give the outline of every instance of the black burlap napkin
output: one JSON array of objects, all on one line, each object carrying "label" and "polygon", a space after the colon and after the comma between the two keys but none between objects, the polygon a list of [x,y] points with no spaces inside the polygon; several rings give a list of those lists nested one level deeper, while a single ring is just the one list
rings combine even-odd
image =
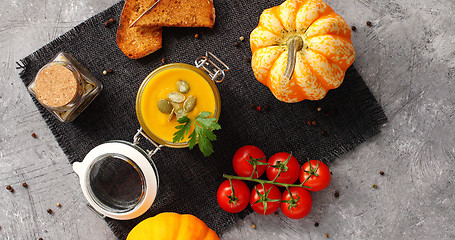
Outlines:
[{"label": "black burlap napkin", "polygon": [[[222,101],[220,123],[223,129],[216,132],[218,139],[214,144],[215,153],[206,159],[198,150],[164,148],[154,156],[160,178],[160,185],[155,203],[147,213],[137,219],[126,221],[106,220],[117,236],[123,240],[131,228],[143,219],[165,211],[192,214],[200,218],[219,234],[247,212],[240,214],[229,214],[219,209],[216,198],[216,189],[223,180],[222,173],[234,174],[231,164],[232,156],[239,147],[249,144],[255,145],[263,149],[267,156],[281,151],[292,152],[303,163],[307,158],[318,159],[328,162],[378,133],[381,125],[386,122],[386,116],[354,67],[350,68],[341,87],[331,91],[322,101],[305,101],[293,104],[278,102],[266,87],[255,80],[249,61],[251,54],[248,35],[257,24],[261,13],[264,9],[281,4],[281,0],[266,1],[256,0],[215,0],[216,23],[213,29],[199,28],[163,28],[163,48],[147,57],[139,60],[128,59],[118,48],[115,41],[117,24],[106,28],[103,23],[112,17],[118,23],[124,1],[120,2],[76,27],[24,59],[20,63],[24,68],[20,75],[27,86],[39,69],[61,50],[70,53],[84,65],[104,85],[104,89],[85,111],[71,123],[61,123],[34,100],[42,115],[71,163],[82,160],[90,149],[109,140],[118,139],[130,141],[139,127],[135,111],[135,97],[142,80],[154,69],[162,65],[161,59],[165,58],[167,63],[176,62],[191,63],[206,51],[210,51],[226,62],[232,68],[224,82],[218,85]],[[263,107],[261,112],[250,107],[251,103]],[[114,71],[106,75],[101,72],[110,68]],[[246,41],[238,40],[243,35]],[[314,119],[316,126],[310,124]]]}]

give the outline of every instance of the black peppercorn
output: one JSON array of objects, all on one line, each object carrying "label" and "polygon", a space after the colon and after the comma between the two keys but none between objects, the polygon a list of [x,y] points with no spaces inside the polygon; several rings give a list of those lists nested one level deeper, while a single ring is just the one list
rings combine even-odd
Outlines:
[{"label": "black peppercorn", "polygon": [[251,58],[250,57],[246,57],[245,59],[247,62],[251,62]]},{"label": "black peppercorn", "polygon": [[112,18],[110,18],[109,21],[109,23],[114,23],[116,21]]},{"label": "black peppercorn", "polygon": [[315,222],[314,226],[317,227],[319,226],[319,223],[317,222]]},{"label": "black peppercorn", "polygon": [[356,31],[356,27],[355,26],[351,26],[351,30],[354,31]]},{"label": "black peppercorn", "polygon": [[318,125],[317,124],[317,121],[315,120],[314,120],[310,123],[314,126]]},{"label": "black peppercorn", "polygon": [[338,193],[340,192],[336,191],[334,193],[334,197],[337,198],[338,198],[340,194]]},{"label": "black peppercorn", "polygon": [[50,214],[54,213],[53,212],[51,209],[47,209],[47,213]]},{"label": "black peppercorn", "polygon": [[369,21],[367,21],[366,24],[369,28],[370,27],[372,26],[372,23]]},{"label": "black peppercorn", "polygon": [[110,26],[111,23],[109,21],[105,21],[104,24],[104,25],[106,28]]},{"label": "black peppercorn", "polygon": [[9,190],[13,189],[9,184],[8,186],[7,184],[6,189]]},{"label": "black peppercorn", "polygon": [[240,48],[240,43],[239,42],[235,42],[234,45],[234,46],[238,48],[239,46]]},{"label": "black peppercorn", "polygon": [[264,110],[267,111],[271,108],[270,107],[267,103],[264,107]]},{"label": "black peppercorn", "polygon": [[30,135],[34,138],[37,138],[37,135],[34,133],[33,133]]},{"label": "black peppercorn", "polygon": [[28,184],[25,182],[23,184],[22,182],[22,186],[25,188],[28,188]]},{"label": "black peppercorn", "polygon": [[379,171],[380,175],[384,175],[384,171],[380,171],[380,173]]}]

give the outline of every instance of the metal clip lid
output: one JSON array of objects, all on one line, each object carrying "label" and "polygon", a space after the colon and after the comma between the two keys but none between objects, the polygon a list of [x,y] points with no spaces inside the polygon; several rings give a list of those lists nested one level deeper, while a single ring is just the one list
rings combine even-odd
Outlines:
[{"label": "metal clip lid", "polygon": [[225,72],[230,70],[230,68],[222,61],[212,53],[210,52],[206,52],[205,56],[202,56],[196,59],[195,62],[196,67],[205,70],[213,81],[220,83],[224,80],[225,76]]}]

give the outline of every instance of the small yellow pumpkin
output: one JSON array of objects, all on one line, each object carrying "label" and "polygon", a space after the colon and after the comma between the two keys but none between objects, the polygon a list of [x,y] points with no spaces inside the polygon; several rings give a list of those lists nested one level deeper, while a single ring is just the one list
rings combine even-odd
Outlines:
[{"label": "small yellow pumpkin", "polygon": [[250,36],[250,42],[252,53],[252,67],[256,78],[270,89],[274,96],[281,101],[292,103],[308,99],[313,100],[320,100],[326,95],[328,90],[339,87],[343,81],[346,70],[354,62],[355,52],[351,40],[351,29],[343,18],[337,14],[323,0],[287,0],[280,5],[264,10],[260,17],[259,24],[252,32]]},{"label": "small yellow pumpkin", "polygon": [[215,232],[211,229],[200,219],[190,214],[181,214],[170,212],[164,212],[150,218],[148,218],[142,221],[131,230],[127,237],[127,240],[189,240],[187,239],[196,240],[219,240],[219,238]]}]

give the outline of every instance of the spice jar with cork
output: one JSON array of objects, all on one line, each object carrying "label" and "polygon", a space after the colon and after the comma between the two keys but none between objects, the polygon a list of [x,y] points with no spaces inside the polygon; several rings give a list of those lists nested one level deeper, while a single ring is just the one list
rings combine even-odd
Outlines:
[{"label": "spice jar with cork", "polygon": [[102,84],[90,74],[90,72],[68,53],[61,52],[56,55],[53,60],[41,68],[34,79],[28,87],[29,92],[37,99],[39,103],[53,114],[56,118],[62,122],[70,122],[76,118],[99,93],[102,88]]}]

